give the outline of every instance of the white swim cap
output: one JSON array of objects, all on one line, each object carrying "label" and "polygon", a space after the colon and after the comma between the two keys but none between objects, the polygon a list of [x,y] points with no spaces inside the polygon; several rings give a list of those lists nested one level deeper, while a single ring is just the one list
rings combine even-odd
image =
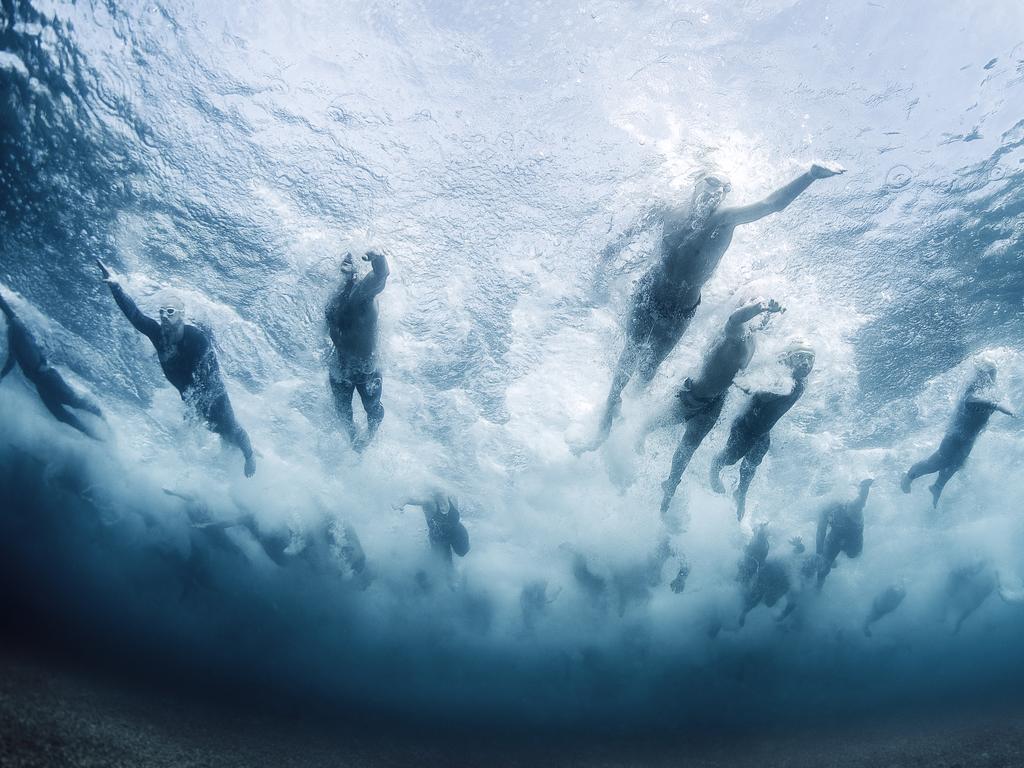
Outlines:
[{"label": "white swim cap", "polygon": [[171,289],[162,290],[158,295],[159,305],[160,308],[173,308],[175,311],[183,314],[185,310],[185,303],[183,297],[177,292]]},{"label": "white swim cap", "polygon": [[815,351],[808,341],[799,337],[790,340],[781,353],[781,357],[786,358],[798,354],[806,354],[815,357]]}]

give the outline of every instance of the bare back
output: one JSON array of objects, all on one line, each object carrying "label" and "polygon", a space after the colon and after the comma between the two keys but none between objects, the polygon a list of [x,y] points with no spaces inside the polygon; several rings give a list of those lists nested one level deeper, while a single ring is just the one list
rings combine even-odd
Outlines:
[{"label": "bare back", "polygon": [[691,389],[697,397],[706,398],[715,397],[731,386],[736,375],[748,365],[754,353],[755,343],[753,336],[747,331],[738,336],[722,333],[707,353],[698,376],[692,382]]}]

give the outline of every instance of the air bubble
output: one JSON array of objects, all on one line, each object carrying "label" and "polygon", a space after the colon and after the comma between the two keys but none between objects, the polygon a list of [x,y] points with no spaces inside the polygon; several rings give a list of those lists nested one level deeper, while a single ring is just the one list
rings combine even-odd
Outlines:
[{"label": "air bubble", "polygon": [[990,172],[989,177],[991,181],[997,181],[1002,179],[1005,175],[1006,171],[1002,166],[996,165]]},{"label": "air bubble", "polygon": [[889,169],[885,181],[885,185],[892,189],[900,189],[908,185],[912,179],[913,175],[911,169],[905,165],[896,165]]}]

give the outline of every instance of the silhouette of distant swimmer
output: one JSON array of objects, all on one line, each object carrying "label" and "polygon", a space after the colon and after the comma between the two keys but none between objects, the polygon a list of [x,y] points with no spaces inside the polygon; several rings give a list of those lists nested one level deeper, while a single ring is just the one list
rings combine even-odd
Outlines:
[{"label": "silhouette of distant swimmer", "polygon": [[783,210],[816,180],[844,173],[839,165],[819,163],[760,202],[744,206],[722,208],[722,203],[731,186],[723,176],[706,172],[697,179],[689,206],[677,206],[651,213],[604,250],[606,258],[623,248],[642,230],[661,222],[662,232],[657,260],[640,279],[631,298],[626,323],[626,342],[617,364],[595,441],[574,449],[579,453],[595,449],[603,443],[621,406],[621,394],[634,373],[645,387],[687,329],[701,302],[701,292],[731,243],[735,228]]},{"label": "silhouette of distant swimmer", "polygon": [[753,394],[739,417],[734,421],[724,450],[713,460],[710,472],[711,487],[717,492],[725,493],[720,474],[724,466],[730,466],[742,459],[739,483],[734,495],[737,506],[737,517],[741,520],[745,513],[746,495],[757,469],[770,447],[770,431],[776,423],[798,400],[805,390],[807,377],[813,369],[815,357],[813,350],[805,343],[795,342],[782,354],[782,360],[790,369],[793,381],[792,390],[787,394],[778,394],[766,391],[760,391]]},{"label": "silhouette of distant swimmer", "polygon": [[103,262],[96,260],[102,275],[119,307],[134,327],[151,341],[156,350],[165,377],[178,390],[182,400],[193,408],[198,415],[203,418],[211,430],[240,449],[245,459],[244,473],[249,478],[256,472],[253,450],[247,433],[237,422],[226,388],[221,378],[218,361],[207,332],[196,326],[184,323],[184,305],[177,299],[168,299],[159,310],[159,321],[144,315]]},{"label": "silhouette of distant swimmer", "polygon": [[76,392],[50,364],[43,349],[37,344],[30,331],[18,317],[4,297],[0,293],[0,309],[6,317],[7,325],[8,356],[0,375],[0,381],[18,364],[27,380],[34,385],[44,405],[57,420],[95,439],[100,439],[96,432],[81,421],[77,415],[69,411],[68,408],[84,410],[102,419],[103,415],[101,409],[87,397]]},{"label": "silhouette of distant swimmer", "polygon": [[875,597],[868,615],[863,626],[864,636],[871,637],[871,626],[882,618],[896,610],[905,598],[906,592],[902,584],[889,586]]},{"label": "silhouette of distant swimmer", "polygon": [[[354,449],[360,453],[372,440],[384,418],[384,409],[381,404],[382,384],[378,358],[378,311],[376,298],[385,287],[389,269],[385,255],[369,250],[362,259],[371,263],[373,270],[358,281],[356,277],[356,267],[351,253],[346,253],[341,264],[342,283],[330,300],[325,312],[328,330],[334,347],[329,373],[329,379],[337,410]],[[352,400],[354,391],[358,391],[367,419],[367,432],[358,437],[353,415]]]},{"label": "silhouette of distant swimmer", "polygon": [[823,509],[819,514],[816,539],[816,552],[818,560],[817,585],[821,586],[841,552],[852,558],[859,557],[863,547],[863,533],[864,523],[863,512],[873,479],[865,479],[860,484],[858,497],[852,501],[831,504]]},{"label": "silhouette of distant swimmer", "polygon": [[997,411],[1010,416],[1015,416],[1011,410],[986,396],[988,390],[994,387],[997,373],[996,367],[992,363],[984,362],[978,365],[974,378],[960,399],[950,425],[937,450],[929,457],[914,464],[902,478],[901,487],[904,493],[910,493],[912,482],[923,475],[939,473],[930,490],[933,497],[933,507],[937,507],[940,496],[947,482],[965,463],[979,434],[983,431],[992,413]]},{"label": "silhouette of distant swimmer", "polygon": [[687,378],[668,409],[652,418],[644,428],[640,439],[641,445],[648,434],[657,428],[685,422],[686,428],[673,458],[669,476],[663,484],[662,514],[666,513],[683,474],[694,453],[718,420],[729,389],[736,375],[748,365],[755,350],[755,340],[745,324],[763,313],[774,313],[784,311],[776,301],[770,300],[753,302],[733,312],[705,356],[702,367],[695,378]]},{"label": "silhouette of distant swimmer", "polygon": [[452,563],[452,553],[462,558],[468,553],[470,546],[468,531],[461,521],[459,510],[455,499],[440,491],[435,491],[429,497],[410,498],[397,505],[397,510],[409,506],[418,506],[423,509],[427,525],[428,537],[432,550],[436,553],[447,563]]}]

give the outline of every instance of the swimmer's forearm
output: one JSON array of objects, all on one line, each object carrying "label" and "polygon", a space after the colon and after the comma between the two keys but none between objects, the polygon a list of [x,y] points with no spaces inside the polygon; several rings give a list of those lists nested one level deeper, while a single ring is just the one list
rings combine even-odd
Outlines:
[{"label": "swimmer's forearm", "polygon": [[7,358],[2,370],[0,370],[0,382],[10,373],[13,368],[15,361],[13,351],[9,351]]},{"label": "swimmer's forearm", "polygon": [[763,205],[769,208],[771,212],[780,212],[790,204],[802,193],[810,186],[814,179],[809,171],[802,174],[772,194],[763,201]]},{"label": "swimmer's forearm", "polygon": [[109,288],[118,306],[129,321],[139,332],[149,335],[158,325],[156,321],[143,314],[135,302],[124,290],[118,282],[107,282]]},{"label": "swimmer's forearm", "polygon": [[728,323],[734,326],[743,324],[767,310],[762,302],[756,301],[735,311],[730,316]]}]

